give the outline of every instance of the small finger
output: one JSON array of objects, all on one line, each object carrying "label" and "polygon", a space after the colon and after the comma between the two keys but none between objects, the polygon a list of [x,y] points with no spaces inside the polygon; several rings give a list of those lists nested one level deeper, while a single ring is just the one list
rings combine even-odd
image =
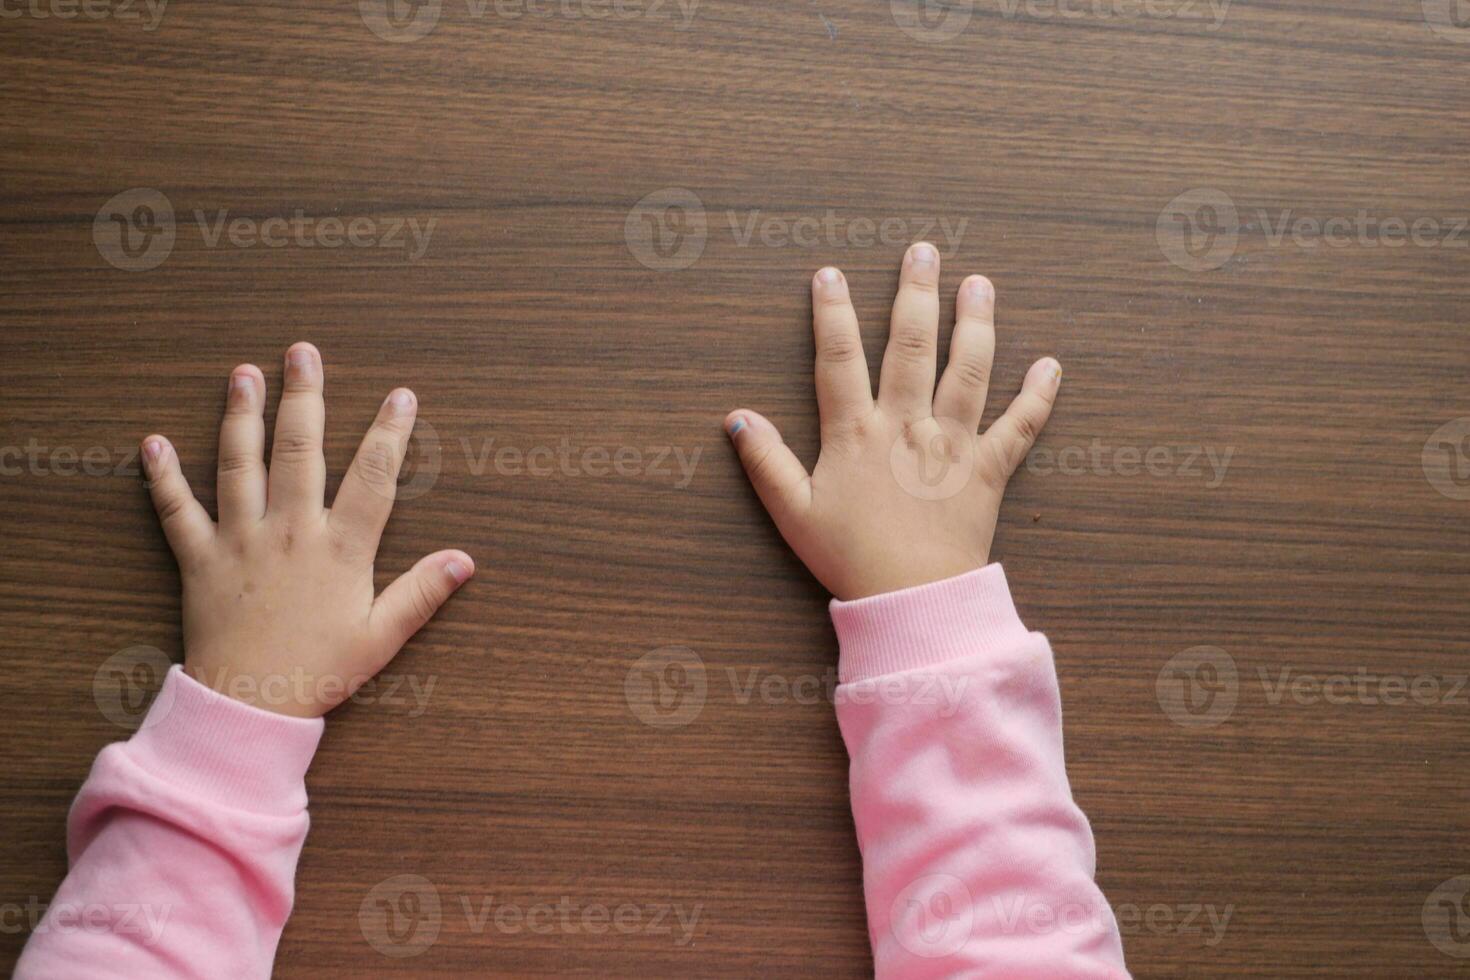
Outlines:
[{"label": "small finger", "polygon": [[938,289],[940,262],[937,249],[927,241],[912,246],[905,255],[890,324],[890,334],[880,373],[878,405],[896,418],[907,420],[928,417],[932,412],[935,380],[939,309]]},{"label": "small finger", "polygon": [[325,417],[323,394],[323,371],[319,351],[310,343],[297,343],[287,351],[283,390],[276,421],[268,478],[268,511],[299,517],[319,514],[324,507],[325,465],[322,446]]},{"label": "small finger", "polygon": [[1037,440],[1049,417],[1059,390],[1061,367],[1055,359],[1043,358],[1032,365],[1024,381],[1020,392],[1002,415],[985,434],[984,439],[991,442],[1000,459],[1006,478],[1014,473]]},{"label": "small finger", "polygon": [[774,425],[757,413],[747,410],[739,410],[726,417],[725,428],[734,445],[749,479],[771,517],[783,531],[804,514],[811,502],[811,479],[804,466],[782,439]]},{"label": "small finger", "polygon": [[985,276],[972,276],[965,280],[958,291],[956,303],[957,314],[948,363],[939,381],[934,401],[934,416],[958,420],[969,432],[977,430],[984,412],[995,347],[994,313],[995,295],[993,285]]},{"label": "small finger", "polygon": [[849,422],[867,416],[873,409],[872,389],[857,318],[844,275],[837,268],[825,267],[812,280],[812,293],[815,351],[815,382],[820,416],[824,434]]},{"label": "small finger", "polygon": [[165,535],[175,556],[181,563],[193,556],[213,538],[214,524],[207,512],[194,496],[183,474],[175,451],[167,438],[154,434],[143,440],[141,452],[148,489]]},{"label": "small finger", "polygon": [[262,373],[255,365],[245,364],[237,367],[230,375],[225,410],[219,437],[217,476],[217,490],[220,524],[227,527],[253,523],[264,517],[267,498],[267,475],[263,457],[265,437],[263,413],[267,385]]},{"label": "small finger", "polygon": [[330,512],[330,524],[345,535],[362,541],[368,551],[374,552],[393,507],[399,474],[407,449],[416,417],[416,400],[412,391],[400,387],[390,393],[383,403],[373,424],[364,437],[338,492]]},{"label": "small finger", "polygon": [[370,625],[381,642],[380,666],[390,660],[407,641],[426,624],[455,591],[475,574],[474,561],[464,551],[446,550],[426,556],[384,589],[374,602],[370,616]]}]

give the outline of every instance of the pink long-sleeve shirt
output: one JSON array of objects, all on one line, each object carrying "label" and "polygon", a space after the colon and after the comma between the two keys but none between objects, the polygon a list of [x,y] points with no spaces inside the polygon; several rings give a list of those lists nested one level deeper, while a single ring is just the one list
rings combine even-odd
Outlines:
[{"label": "pink long-sleeve shirt", "polygon": [[[835,710],[851,758],[850,787],[877,978],[1002,978],[1006,980],[1114,980],[1127,977],[1115,918],[1093,880],[1095,858],[1089,825],[1072,800],[1064,765],[1059,695],[1049,644],[1020,623],[999,564],[904,591],[831,605],[841,651]],[[17,964],[16,977],[267,977],[292,903],[295,866],[308,828],[304,778],[324,724],[268,713],[222,696],[174,669],[134,737],[103,749],[73,805],[67,830],[71,869]]]}]

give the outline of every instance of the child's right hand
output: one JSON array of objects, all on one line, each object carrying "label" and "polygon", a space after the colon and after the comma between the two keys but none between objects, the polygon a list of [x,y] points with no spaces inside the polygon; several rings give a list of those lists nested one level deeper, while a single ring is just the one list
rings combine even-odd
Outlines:
[{"label": "child's right hand", "polygon": [[953,577],[987,564],[1003,490],[1046,423],[1059,388],[1060,365],[1049,357],[1032,364],[1017,398],[983,435],[977,434],[984,407],[994,351],[994,289],[984,276],[971,276],[960,285],[949,362],[935,392],[940,260],[934,246],[919,242],[905,255],[875,402],[846,281],[836,268],[821,269],[812,282],[816,355],[816,383],[823,448],[810,476],[769,420],[745,408],[729,414],[725,424],[754,487],[785,539],[808,568],[838,599],[850,600]]},{"label": "child's right hand", "polygon": [[173,448],[161,435],[151,435],[143,441],[144,464],[155,506],[182,573],[185,670],[200,682],[234,698],[277,713],[305,717],[322,716],[379,671],[474,571],[473,561],[461,550],[429,554],[374,598],[373,563],[379,540],[393,505],[397,479],[413,427],[417,404],[412,391],[397,388],[385,399],[329,510],[325,508],[323,367],[317,348],[302,342],[288,349],[270,468],[263,462],[265,378],[255,365],[241,365],[231,373],[219,448],[218,526],[190,491]]}]

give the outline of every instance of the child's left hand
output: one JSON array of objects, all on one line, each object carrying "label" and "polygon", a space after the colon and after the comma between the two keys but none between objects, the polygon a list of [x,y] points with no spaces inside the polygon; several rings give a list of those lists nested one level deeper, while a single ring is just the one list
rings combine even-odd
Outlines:
[{"label": "child's left hand", "polygon": [[416,416],[416,397],[399,387],[385,400],[329,510],[325,508],[323,367],[317,348],[301,342],[288,350],[270,468],[263,462],[265,378],[257,367],[242,364],[231,373],[219,448],[217,525],[193,496],[169,441],[156,434],[143,440],[143,459],[152,497],[182,575],[185,669],[197,680],[228,696],[280,714],[308,717],[322,716],[378,672],[474,571],[473,561],[462,551],[440,551],[423,559],[374,598],[373,563],[381,534],[392,509],[397,479]]}]

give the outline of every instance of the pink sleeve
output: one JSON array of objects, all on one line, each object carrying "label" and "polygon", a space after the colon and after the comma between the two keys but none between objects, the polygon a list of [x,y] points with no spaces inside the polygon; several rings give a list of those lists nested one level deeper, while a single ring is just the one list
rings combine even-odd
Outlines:
[{"label": "pink sleeve", "polygon": [[276,947],[292,905],[295,866],[308,828],[304,776],[323,730],[323,721],[283,717],[234,701],[194,681],[175,666],[137,732],[130,740],[105,747],[70,809],[67,843],[71,869],[29,940],[15,971],[16,978],[99,977],[269,977]]},{"label": "pink sleeve", "polygon": [[1093,879],[1096,859],[1089,824],[1072,799],[1065,770],[1058,685],[1049,645],[1041,634],[1028,632],[1017,617],[1001,567],[996,563],[957,578],[850,602],[833,601],[832,614],[841,647],[836,712],[850,756],[850,792],[863,868],[867,915],[877,978],[995,977],[1010,980],[1084,980],[1127,977],[1116,920]]}]

